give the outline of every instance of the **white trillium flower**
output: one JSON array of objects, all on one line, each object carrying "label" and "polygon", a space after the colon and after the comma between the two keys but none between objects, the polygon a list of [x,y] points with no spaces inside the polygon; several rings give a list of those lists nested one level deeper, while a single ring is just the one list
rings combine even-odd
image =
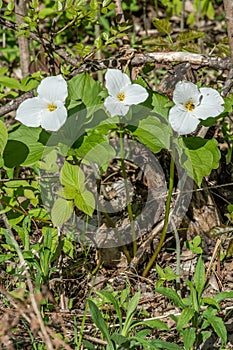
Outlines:
[{"label": "white trillium flower", "polygon": [[148,96],[148,94],[145,88],[137,84],[132,84],[130,79],[126,74],[121,71],[117,69],[108,69],[105,76],[106,80],[106,87],[110,96],[105,99],[104,105],[107,111],[113,116],[125,116],[128,112],[131,105],[135,105],[145,101]]},{"label": "white trillium flower", "polygon": [[211,88],[199,88],[194,84],[190,82],[186,81],[179,81],[176,85],[173,95],[173,100],[175,104],[170,110],[169,115],[169,121],[174,131],[178,132],[181,135],[188,134],[194,131],[198,125],[201,120],[205,120],[210,117],[215,117],[222,113],[224,109],[223,104],[224,104],[224,100],[216,90]]},{"label": "white trillium flower", "polygon": [[38,96],[36,97],[30,98],[22,102],[16,112],[16,120],[29,127],[41,127],[48,131],[58,131],[65,122],[67,118],[67,111],[64,105],[67,95],[68,95],[67,84],[63,77],[61,75],[44,78],[41,82],[37,89]]}]

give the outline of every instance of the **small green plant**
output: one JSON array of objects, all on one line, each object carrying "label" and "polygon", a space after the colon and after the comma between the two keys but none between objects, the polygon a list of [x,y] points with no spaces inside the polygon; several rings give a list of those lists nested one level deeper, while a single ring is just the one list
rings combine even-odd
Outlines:
[{"label": "small green plant", "polygon": [[202,254],[203,251],[201,247],[200,248],[201,242],[201,238],[198,234],[198,236],[195,236],[193,240],[186,242],[186,244],[187,248],[191,250],[193,252],[191,253],[198,254]]},{"label": "small green plant", "polygon": [[[161,348],[171,350],[179,350],[180,348],[176,344],[172,344],[168,342],[157,339],[150,340],[146,338],[154,328],[161,330],[168,330],[168,327],[165,323],[158,319],[144,320],[140,320],[136,319],[138,306],[140,298],[140,292],[137,292],[128,303],[124,303],[124,307],[121,306],[121,300],[108,291],[98,291],[97,294],[107,303],[112,305],[115,311],[114,322],[110,323],[115,327],[110,327],[106,320],[106,314],[104,316],[99,308],[93,300],[89,297],[88,302],[92,318],[95,324],[100,331],[103,337],[107,342],[106,350],[127,349],[131,350],[140,348],[138,347],[143,345],[143,349],[151,349],[155,350]],[[93,344],[84,343],[89,350],[93,349]],[[109,318],[108,314],[107,318]]]},{"label": "small green plant", "polygon": [[181,334],[185,350],[190,350],[199,349],[201,344],[202,344],[209,338],[213,332],[220,338],[223,346],[225,346],[227,342],[227,331],[223,319],[216,314],[220,311],[220,302],[228,298],[233,298],[233,292],[222,292],[213,297],[204,297],[203,295],[206,285],[205,269],[202,257],[200,256],[197,263],[194,275],[193,282],[189,280],[185,281],[189,292],[189,296],[185,298],[180,297],[176,291],[171,288],[161,287],[156,288],[155,291],[169,298],[181,311],[180,316],[169,315],[175,322],[177,331]]},{"label": "small green plant", "polygon": [[156,272],[157,272],[159,276],[159,280],[156,283],[156,287],[160,287],[163,284],[167,282],[174,281],[175,281],[178,275],[175,274],[171,268],[167,266],[163,269],[156,263]]}]

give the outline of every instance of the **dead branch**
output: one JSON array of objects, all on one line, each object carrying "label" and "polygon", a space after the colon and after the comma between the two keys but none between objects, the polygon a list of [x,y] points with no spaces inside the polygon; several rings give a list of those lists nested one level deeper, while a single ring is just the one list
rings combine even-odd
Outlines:
[{"label": "dead branch", "polygon": [[0,107],[0,116],[3,116],[11,112],[16,110],[21,103],[28,98],[33,97],[33,91],[30,91],[16,98],[11,100],[10,102],[5,105]]},{"label": "dead branch", "polygon": [[224,7],[226,16],[225,17],[227,26],[228,40],[230,49],[230,53],[232,62],[233,62],[233,5],[232,0],[224,0],[223,3],[224,3]]},{"label": "dead branch", "polygon": [[[130,66],[142,66],[146,64],[165,64],[169,63],[169,64],[189,62],[190,64],[195,65],[201,67],[206,67],[215,69],[220,70],[230,70],[232,66],[231,60],[229,57],[207,56],[209,55],[191,53],[187,52],[149,52],[151,53],[143,52],[135,52],[130,60]],[[100,70],[111,68],[120,68],[125,62],[129,60],[128,55],[126,50],[123,55],[101,60],[96,60],[86,61],[80,65],[77,69],[74,69],[70,75],[71,77],[86,71],[94,72]],[[132,52],[132,48],[128,50]]]},{"label": "dead branch", "polygon": [[[80,62],[79,60],[73,57],[67,53],[64,49],[57,47],[54,43],[43,37],[39,37],[36,33],[32,32],[30,32],[30,38],[36,41],[42,45],[43,47],[47,47],[58,55],[65,60],[65,62],[73,66],[77,66]],[[6,27],[17,32],[19,30],[16,24],[12,22],[3,18],[2,19],[0,15],[0,23],[1,25]]]},{"label": "dead branch", "polygon": [[[29,49],[29,41],[27,37],[25,36],[20,36],[18,37],[18,41],[20,56],[20,66],[22,73],[22,77],[25,77],[29,75],[30,54]],[[16,20],[17,26],[20,26],[23,22],[24,24],[23,17],[27,15],[26,6],[26,2],[23,0],[18,0],[20,1],[15,1],[15,10]]]},{"label": "dead branch", "polygon": [[[152,64],[164,64],[168,63],[171,64],[184,62],[188,62],[193,65],[197,65],[200,67],[206,67],[216,69],[227,70],[231,71],[232,67],[231,59],[228,57],[223,58],[216,56],[211,56],[199,54],[190,53],[186,52],[163,52],[139,53],[135,52],[130,60],[130,66],[142,66],[149,63]],[[67,77],[70,78],[74,76],[83,72],[94,72],[100,70],[104,70],[108,68],[121,68],[124,63],[129,60],[129,56],[126,51],[123,55],[114,57],[108,59],[85,61]],[[33,91],[25,93],[21,97],[16,98],[0,108],[0,116],[3,116],[12,111],[16,110],[20,104],[26,99],[33,96]],[[65,55],[69,56],[71,60],[73,59],[67,53],[63,52],[64,50],[60,49],[65,60]],[[77,61],[76,64],[77,67]]]}]

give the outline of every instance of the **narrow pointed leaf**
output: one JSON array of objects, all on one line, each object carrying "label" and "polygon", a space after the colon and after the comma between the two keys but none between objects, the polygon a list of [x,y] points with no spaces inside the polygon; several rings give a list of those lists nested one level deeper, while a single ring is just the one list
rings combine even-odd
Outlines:
[{"label": "narrow pointed leaf", "polygon": [[200,256],[197,263],[195,270],[194,277],[194,284],[196,289],[198,293],[199,298],[200,297],[202,293],[206,282],[205,273],[205,269],[202,257]]},{"label": "narrow pointed leaf", "polygon": [[172,300],[174,304],[182,309],[185,307],[185,306],[182,300],[177,293],[173,290],[169,288],[164,287],[160,287],[155,289],[155,292],[159,293],[167,297],[171,300]]},{"label": "narrow pointed leaf", "polygon": [[176,327],[178,331],[182,330],[190,321],[194,315],[195,314],[195,310],[190,308],[191,309],[187,308],[183,310],[180,316],[179,315],[177,325]]},{"label": "narrow pointed leaf", "polygon": [[114,350],[114,347],[110,337],[110,334],[106,323],[102,316],[101,312],[100,311],[94,302],[90,299],[88,299],[88,303],[90,308],[90,312],[93,320],[96,325],[104,336],[108,343],[109,348],[110,350]]}]

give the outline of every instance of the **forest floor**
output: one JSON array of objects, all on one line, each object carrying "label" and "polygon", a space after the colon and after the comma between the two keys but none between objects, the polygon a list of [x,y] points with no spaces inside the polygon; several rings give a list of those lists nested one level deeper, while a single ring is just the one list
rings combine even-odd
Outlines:
[{"label": "forest floor", "polygon": [[[203,181],[201,189],[194,188],[189,206],[177,231],[179,235],[181,248],[179,270],[180,268],[180,281],[177,280],[177,243],[174,233],[168,233],[164,244],[156,260],[159,267],[155,268],[155,264],[146,277],[141,276],[159,241],[159,234],[154,234],[150,240],[153,231],[164,217],[164,207],[157,222],[139,238],[137,243],[141,254],[139,259],[130,267],[122,250],[111,248],[99,250],[80,242],[75,246],[73,258],[61,257],[57,262],[58,268],[44,287],[43,293],[38,295],[38,305],[44,297],[48,301],[41,307],[47,330],[52,334],[59,334],[64,342],[60,343],[57,337],[54,341],[55,348],[65,349],[67,343],[67,349],[77,349],[78,337],[82,329],[82,338],[94,344],[94,349],[105,349],[106,344],[95,325],[86,306],[87,297],[96,300],[108,320],[108,324],[117,329],[115,312],[110,305],[101,301],[96,292],[106,290],[120,298],[125,294],[125,301],[131,299],[136,292],[141,291],[140,299],[135,316],[137,320],[158,318],[168,324],[169,332],[156,329],[149,335],[153,339],[159,338],[182,346],[180,334],[176,329],[175,322],[169,315],[180,315],[181,310],[167,298],[155,291],[156,286],[160,285],[176,289],[183,298],[190,296],[190,289],[186,283],[187,279],[192,280],[201,250],[206,271],[207,281],[204,293],[205,297],[213,297],[219,293],[233,290],[233,240],[231,236],[233,228],[233,219],[227,208],[233,201],[233,163],[226,160],[229,145],[225,141],[219,124],[207,130],[206,138],[215,138],[218,142],[222,157],[219,168],[215,170]],[[4,288],[15,284],[16,277],[10,277],[3,271],[1,275],[1,283],[0,290],[2,295],[0,302],[1,323],[0,328],[1,349],[42,349],[40,333],[33,331],[38,329],[38,320],[31,315],[27,305],[21,299],[13,300],[10,307],[6,300],[13,297]],[[224,20],[221,19],[224,12],[222,4],[215,8],[219,21],[204,19],[199,21],[198,30],[206,35],[195,41],[192,46],[199,53],[223,55],[217,44],[224,41],[227,36]],[[181,65],[178,69],[183,78],[195,82],[201,82],[202,86],[213,86],[219,89],[223,87],[226,76],[226,71],[215,71],[208,68],[202,69],[194,65],[185,68]],[[133,14],[131,19],[137,29],[135,41],[144,47],[146,42],[152,44],[145,49],[154,51],[153,36],[160,37],[151,20],[156,15],[152,4],[146,9],[147,36],[144,29],[145,19],[141,8]],[[157,64],[151,75],[150,87],[163,93],[171,94],[165,88],[175,77],[174,65],[167,64]],[[225,349],[233,349],[233,308],[231,300],[227,299],[221,302],[220,314],[228,330],[228,342]],[[205,350],[220,349],[221,340],[214,334],[199,348]],[[138,180],[137,175],[128,165],[127,170],[137,184],[138,198],[148,185],[142,179]],[[174,43],[176,36],[180,31],[179,19],[174,15],[171,19]],[[120,180],[114,163],[109,166],[109,174],[115,174],[112,179]],[[162,153],[158,157],[167,167],[166,154]],[[124,226],[125,211],[119,218],[119,225]],[[187,2],[186,14],[192,11],[191,3]],[[162,6],[158,16],[166,16]],[[166,274],[167,267],[171,269],[175,275],[171,275],[171,270]],[[162,278],[160,268],[166,273]],[[37,240],[36,234],[29,239]],[[162,48],[165,52],[169,52],[169,48]],[[195,239],[196,235],[200,237],[200,242]],[[99,268],[95,269],[102,258]],[[130,243],[127,249],[132,250]],[[118,52],[112,52],[113,57]],[[81,324],[85,318],[85,325]]]}]

